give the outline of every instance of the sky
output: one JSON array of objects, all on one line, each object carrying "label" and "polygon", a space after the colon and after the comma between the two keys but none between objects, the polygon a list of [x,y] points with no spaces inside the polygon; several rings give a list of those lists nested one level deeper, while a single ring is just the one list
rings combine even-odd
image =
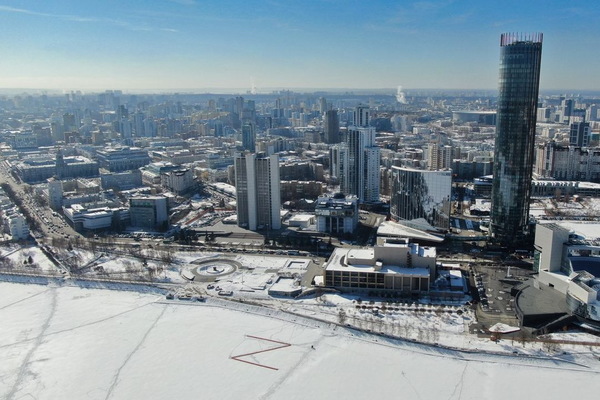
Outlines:
[{"label": "sky", "polygon": [[204,1],[198,0],[21,0],[0,0],[0,88],[25,88],[75,90],[194,90],[212,88],[249,90],[254,85],[259,93],[268,88],[394,88],[400,84],[406,89],[497,89],[500,34],[504,32],[544,32],[541,79],[541,90],[600,90],[600,54],[597,50],[600,40],[600,1],[514,0],[449,0],[415,1],[393,0],[273,0],[269,1],[235,0]]}]

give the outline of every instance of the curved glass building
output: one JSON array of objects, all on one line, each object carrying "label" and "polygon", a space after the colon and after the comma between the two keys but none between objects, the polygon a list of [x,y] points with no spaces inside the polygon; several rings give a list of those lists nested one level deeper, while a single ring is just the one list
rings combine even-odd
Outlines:
[{"label": "curved glass building", "polygon": [[443,230],[448,230],[450,226],[452,171],[448,170],[431,171],[392,166],[392,192],[390,204],[390,213],[393,220],[411,220],[423,218],[433,227]]},{"label": "curved glass building", "polygon": [[494,160],[494,176],[492,190],[491,228],[492,239],[499,244],[509,247],[516,247],[528,233],[529,206],[534,150],[536,119],[542,46],[542,33],[535,34],[502,34],[500,42],[501,47],[499,89]]}]

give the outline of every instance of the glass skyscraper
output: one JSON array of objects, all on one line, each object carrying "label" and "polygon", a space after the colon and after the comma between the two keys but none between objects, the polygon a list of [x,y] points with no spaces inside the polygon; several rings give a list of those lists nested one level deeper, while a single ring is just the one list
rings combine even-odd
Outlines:
[{"label": "glass skyscraper", "polygon": [[516,247],[528,233],[529,205],[533,162],[536,120],[542,45],[542,33],[535,34],[502,34],[500,42],[501,47],[499,89],[494,160],[494,176],[492,190],[491,231],[492,237],[495,242],[508,247]]}]

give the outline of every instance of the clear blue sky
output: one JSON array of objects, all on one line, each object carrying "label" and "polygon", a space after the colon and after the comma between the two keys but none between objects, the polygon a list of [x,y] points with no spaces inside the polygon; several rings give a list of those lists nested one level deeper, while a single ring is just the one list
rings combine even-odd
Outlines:
[{"label": "clear blue sky", "polygon": [[259,91],[265,88],[392,88],[400,84],[407,88],[497,88],[500,34],[504,32],[544,32],[541,89],[599,90],[600,83],[600,1],[510,0],[385,1],[381,0],[281,0],[263,1],[241,0],[70,0],[22,1],[0,0],[0,88],[97,89],[159,89],[250,88],[253,81]]}]

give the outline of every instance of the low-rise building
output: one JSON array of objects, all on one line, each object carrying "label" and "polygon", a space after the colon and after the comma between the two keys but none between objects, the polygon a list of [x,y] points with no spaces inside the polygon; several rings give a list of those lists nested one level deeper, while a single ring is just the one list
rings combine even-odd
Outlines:
[{"label": "low-rise building", "polygon": [[150,163],[151,161],[147,151],[140,148],[123,146],[124,147],[110,147],[99,150],[96,151],[96,156],[100,167],[108,170],[112,172],[118,172],[140,168]]},{"label": "low-rise building", "polygon": [[370,248],[336,248],[324,267],[324,285],[344,290],[382,290],[389,291],[399,294],[419,294],[428,292],[436,274],[436,249],[432,247],[423,247],[405,240],[387,240],[383,244]]},{"label": "low-rise building", "polygon": [[115,229],[126,226],[129,221],[129,209],[122,207],[101,207],[89,208],[80,204],[74,204],[69,207],[63,207],[63,212],[65,217],[71,224],[76,231],[92,231],[112,228]]},{"label": "low-rise building", "polygon": [[117,173],[109,173],[100,175],[102,189],[116,189],[120,191],[127,190],[142,186],[142,175],[140,169],[133,169],[135,170],[121,172]]},{"label": "low-rise building", "polygon": [[573,315],[600,323],[600,223],[572,222],[562,221],[536,225],[535,246],[535,258],[534,269],[539,273],[535,283],[540,290],[553,290],[561,294],[568,309]]}]

